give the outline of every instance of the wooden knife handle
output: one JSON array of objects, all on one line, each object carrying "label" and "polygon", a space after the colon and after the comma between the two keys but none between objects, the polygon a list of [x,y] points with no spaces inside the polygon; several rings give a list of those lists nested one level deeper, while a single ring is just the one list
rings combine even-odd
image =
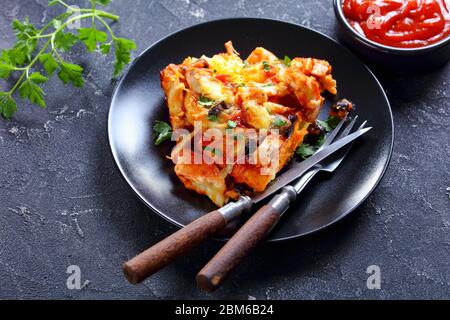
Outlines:
[{"label": "wooden knife handle", "polygon": [[224,228],[227,223],[225,217],[217,209],[201,217],[138,255],[132,259],[123,264],[123,272],[130,283],[135,284],[139,283],[162,268],[169,264],[178,257],[182,255],[194,247],[207,238]]},{"label": "wooden knife handle", "polygon": [[208,263],[196,276],[197,284],[199,288],[205,291],[213,291],[221,284],[224,279],[250,252],[254,248],[265,238],[280,219],[280,213],[269,204],[264,206],[251,217]]}]

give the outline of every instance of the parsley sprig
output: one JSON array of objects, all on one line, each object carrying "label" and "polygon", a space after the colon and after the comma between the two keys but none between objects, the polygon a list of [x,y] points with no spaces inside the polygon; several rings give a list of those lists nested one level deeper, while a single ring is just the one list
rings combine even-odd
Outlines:
[{"label": "parsley sprig", "polygon": [[[45,93],[42,87],[56,71],[60,80],[65,84],[69,83],[77,87],[84,86],[83,69],[80,65],[71,63],[65,60],[61,53],[69,51],[76,43],[83,42],[89,52],[99,51],[107,56],[113,47],[115,52],[114,78],[118,76],[126,64],[130,63],[130,51],[135,50],[136,46],[134,41],[116,36],[106,19],[113,21],[119,21],[119,16],[97,9],[96,5],[106,6],[113,0],[90,0],[91,7],[80,9],[70,6],[62,0],[50,0],[48,6],[59,5],[64,6],[67,12],[60,14],[39,30],[26,19],[22,22],[14,20],[11,25],[17,40],[13,48],[2,50],[0,57],[0,78],[5,80],[16,79],[9,91],[0,91],[0,114],[5,118],[11,118],[17,110],[17,104],[14,95],[17,91],[22,99],[26,99],[42,108],[46,108]],[[75,34],[67,30],[72,23],[88,19],[90,23],[88,28],[79,28]],[[97,29],[97,25],[101,25],[104,31]],[[45,75],[40,72],[45,69]]]}]

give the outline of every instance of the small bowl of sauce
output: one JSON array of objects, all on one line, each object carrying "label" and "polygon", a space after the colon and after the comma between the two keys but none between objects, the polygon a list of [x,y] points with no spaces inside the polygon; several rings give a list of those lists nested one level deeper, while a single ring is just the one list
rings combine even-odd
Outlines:
[{"label": "small bowl of sauce", "polygon": [[443,64],[450,59],[450,0],[334,0],[335,13],[340,26],[340,38],[371,63],[397,71],[427,71]]}]

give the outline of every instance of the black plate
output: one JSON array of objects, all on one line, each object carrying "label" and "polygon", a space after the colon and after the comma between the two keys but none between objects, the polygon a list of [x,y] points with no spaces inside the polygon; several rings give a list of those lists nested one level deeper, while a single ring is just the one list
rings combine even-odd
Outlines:
[{"label": "black plate", "polygon": [[169,154],[173,145],[169,141],[157,147],[152,143],[152,123],[156,120],[168,120],[168,113],[160,83],[159,71],[170,63],[180,63],[187,56],[211,55],[224,51],[224,43],[230,39],[244,58],[257,46],[263,46],[281,57],[285,55],[324,58],[333,65],[333,76],[337,80],[339,97],[346,97],[355,102],[360,119],[366,119],[374,129],[355,144],[343,165],[332,175],[322,175],[302,194],[297,202],[285,215],[279,225],[271,234],[269,240],[274,241],[295,238],[311,233],[330,225],[344,217],[364,201],[374,189],[384,174],[390,158],[393,144],[393,120],[388,100],[381,86],[375,77],[363,63],[346,49],[327,36],[302,26],[269,19],[239,18],[214,21],[194,26],[175,33],[152,45],[139,56],[118,84],[111,103],[108,126],[110,143],[113,155],[122,174],[141,200],[161,216],[179,226],[183,226],[215,208],[209,199],[185,188],[173,172],[173,164],[164,157]]}]

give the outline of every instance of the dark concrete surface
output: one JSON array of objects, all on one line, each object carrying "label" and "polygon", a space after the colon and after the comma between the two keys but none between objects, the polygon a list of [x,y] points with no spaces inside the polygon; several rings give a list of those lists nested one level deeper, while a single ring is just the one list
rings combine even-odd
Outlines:
[{"label": "dark concrete surface", "polygon": [[[117,299],[234,298],[243,299],[338,299],[450,298],[450,200],[445,188],[450,187],[450,65],[424,76],[408,77],[380,76],[393,108],[396,134],[394,152],[390,166],[381,184],[364,205],[348,218],[323,232],[297,241],[264,246],[248,259],[220,290],[212,294],[200,293],[195,286],[194,275],[220,246],[211,241],[137,287],[128,284],[121,272],[121,263],[149,245],[177,230],[154,214],[139,201],[119,174],[109,150],[106,126],[110,98],[114,85],[110,80],[112,67],[110,58],[87,54],[79,47],[69,56],[86,67],[87,84],[82,90],[63,85],[55,79],[46,85],[48,96],[48,109],[43,111],[24,103],[13,120],[0,122],[0,298]],[[178,29],[200,22],[223,17],[248,16],[276,18],[301,24],[336,37],[334,16],[330,0],[251,1],[189,0],[131,1],[115,0],[109,9],[121,15],[121,21],[113,27],[120,34],[134,38],[139,46],[137,54],[160,38]],[[0,48],[7,48],[15,41],[8,25],[12,19],[28,16],[33,23],[41,24],[48,21],[59,9],[46,7],[47,0],[3,0],[0,15]],[[70,265],[79,265],[84,286],[81,290],[68,290],[66,268]],[[366,286],[366,267],[377,264],[381,269],[381,290],[369,290]]]}]

